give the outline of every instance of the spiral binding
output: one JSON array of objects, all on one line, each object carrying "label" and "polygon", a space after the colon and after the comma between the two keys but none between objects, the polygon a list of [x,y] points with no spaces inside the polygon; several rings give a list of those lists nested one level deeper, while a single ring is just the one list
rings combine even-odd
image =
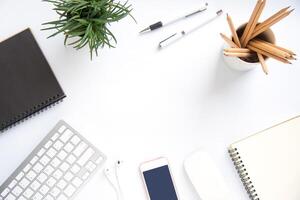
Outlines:
[{"label": "spiral binding", "polygon": [[237,148],[230,148],[228,151],[233,162],[237,171],[244,186],[251,200],[259,200],[258,194],[257,193],[252,182],[245,166],[243,163],[242,158],[241,158]]},{"label": "spiral binding", "polygon": [[50,108],[51,108],[56,105],[63,101],[63,98],[58,94],[54,96],[50,98],[49,98],[41,103],[21,113],[20,113],[14,117],[0,124],[0,130],[1,133],[33,117]]}]

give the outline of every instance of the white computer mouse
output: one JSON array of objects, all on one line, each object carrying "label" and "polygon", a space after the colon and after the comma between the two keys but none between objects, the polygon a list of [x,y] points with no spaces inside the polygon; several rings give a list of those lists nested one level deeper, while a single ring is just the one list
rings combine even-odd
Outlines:
[{"label": "white computer mouse", "polygon": [[184,162],[184,168],[191,182],[198,194],[201,200],[232,200],[231,196],[220,171],[209,154],[204,151],[200,150],[193,153],[186,158]]}]

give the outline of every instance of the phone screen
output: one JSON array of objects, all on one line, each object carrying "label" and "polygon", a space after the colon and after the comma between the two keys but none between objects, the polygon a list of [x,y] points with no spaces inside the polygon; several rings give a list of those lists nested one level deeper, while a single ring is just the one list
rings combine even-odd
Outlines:
[{"label": "phone screen", "polygon": [[143,174],[148,191],[151,200],[178,200],[178,198],[175,189],[168,166],[166,165],[161,167],[160,167],[146,171],[143,172]]}]

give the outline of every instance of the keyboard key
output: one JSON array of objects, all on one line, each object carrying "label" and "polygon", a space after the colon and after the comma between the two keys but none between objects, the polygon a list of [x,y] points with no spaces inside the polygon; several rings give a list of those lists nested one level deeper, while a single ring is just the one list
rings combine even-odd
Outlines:
[{"label": "keyboard key", "polygon": [[37,180],[41,183],[45,182],[47,179],[48,178],[46,174],[42,173],[38,176]]},{"label": "keyboard key", "polygon": [[33,166],[38,160],[38,157],[36,156],[34,156],[30,162]]},{"label": "keyboard key", "polygon": [[84,164],[89,160],[87,159],[91,158],[94,153],[94,150],[90,148],[86,150],[83,154],[78,161],[78,164],[82,166],[84,166]]},{"label": "keyboard key", "polygon": [[82,179],[85,179],[83,180],[87,179],[90,173],[88,172],[87,172],[82,176]]},{"label": "keyboard key", "polygon": [[59,180],[63,175],[62,171],[58,169],[59,170],[57,170],[53,173],[53,177],[57,180]]},{"label": "keyboard key", "polygon": [[62,190],[66,187],[67,183],[66,181],[62,179],[63,180],[60,180],[57,184],[58,187]]},{"label": "keyboard key", "polygon": [[57,133],[56,133],[52,136],[51,140],[53,141],[57,140],[57,137],[58,139],[60,135]]},{"label": "keyboard key", "polygon": [[43,166],[39,163],[37,163],[33,168],[33,169],[36,173],[40,173],[43,169]]},{"label": "keyboard key", "polygon": [[24,174],[25,173],[21,172],[16,176],[16,180],[18,181],[22,179],[20,178],[23,178]]},{"label": "keyboard key", "polygon": [[43,199],[46,200],[55,200],[52,196],[48,195]]},{"label": "keyboard key", "polygon": [[28,172],[28,175],[27,173],[26,178],[30,180],[31,181],[35,180],[34,179],[37,175],[34,171],[30,170],[32,171]]},{"label": "keyboard key", "polygon": [[37,154],[38,157],[40,157],[47,151],[43,148],[41,149],[40,150]]},{"label": "keyboard key", "polygon": [[73,145],[70,143],[69,143],[63,148],[69,153],[74,149],[74,145]]},{"label": "keyboard key", "polygon": [[28,164],[24,167],[23,171],[26,173],[31,169],[31,165],[29,164]]},{"label": "keyboard key", "polygon": [[74,186],[70,185],[68,185],[68,186],[64,191],[66,195],[70,197],[71,196],[73,195],[76,190]]},{"label": "keyboard key", "polygon": [[103,161],[103,157],[100,156],[95,162],[98,164],[102,163]]},{"label": "keyboard key", "polygon": [[60,138],[61,141],[65,143],[72,137],[73,134],[68,128],[62,135]]},{"label": "keyboard key", "polygon": [[38,188],[42,185],[37,181],[34,181],[31,185],[30,187],[35,191],[39,189]]},{"label": "keyboard key", "polygon": [[49,148],[53,143],[51,140],[47,142],[44,146],[46,149],[50,149]]},{"label": "keyboard key", "polygon": [[81,169],[79,165],[75,164],[71,169],[71,171],[75,174],[77,174],[80,170]]},{"label": "keyboard key", "polygon": [[23,195],[28,199],[34,194],[34,191],[32,189],[28,188],[24,191]]},{"label": "keyboard key", "polygon": [[59,200],[68,200],[68,198],[63,194],[62,194],[56,199]]},{"label": "keyboard key", "polygon": [[76,176],[72,182],[76,187],[80,187],[80,185],[84,182],[82,180],[77,177]]},{"label": "keyboard key", "polygon": [[60,192],[60,190],[56,187],[54,187],[50,192],[50,193],[55,199],[57,197]]},{"label": "keyboard key", "polygon": [[47,180],[46,184],[50,187],[53,187],[56,183],[57,181],[52,177],[51,177]]},{"label": "keyboard key", "polygon": [[63,133],[66,129],[66,126],[62,125],[58,130],[59,133]]},{"label": "keyboard key", "polygon": [[70,181],[74,176],[72,173],[68,172],[67,172],[64,177],[65,180]]},{"label": "keyboard key", "polygon": [[51,158],[52,158],[56,155],[57,151],[53,148],[52,147],[48,150],[47,155]]},{"label": "keyboard key", "polygon": [[16,200],[16,198],[13,194],[9,194],[5,199],[6,200]]},{"label": "keyboard key", "polygon": [[21,187],[17,186],[12,190],[12,192],[13,194],[18,197],[19,195],[20,197],[20,195],[23,191],[23,189]]},{"label": "keyboard key", "polygon": [[24,196],[20,196],[22,197],[18,198],[18,200],[27,200]]},{"label": "keyboard key", "polygon": [[48,186],[44,185],[40,188],[39,192],[40,190],[41,194],[45,195],[46,193],[47,195],[47,191],[48,192],[50,188]]},{"label": "keyboard key", "polygon": [[39,193],[36,193],[33,197],[32,199],[35,200],[40,200],[44,197]]},{"label": "keyboard key", "polygon": [[23,191],[23,189],[21,187],[17,186],[12,190],[12,192],[16,197],[20,196],[20,195]]},{"label": "keyboard key", "polygon": [[58,142],[57,140],[53,146],[58,152],[64,145],[61,141],[58,140]]},{"label": "keyboard key", "polygon": [[80,142],[80,138],[79,137],[75,135],[75,136],[72,137],[71,142],[75,145],[76,145]]},{"label": "keyboard key", "polygon": [[30,181],[28,179],[24,178],[19,182],[19,184],[20,186],[25,189],[30,183]]},{"label": "keyboard key", "polygon": [[50,162],[50,158],[47,156],[45,155],[41,158],[40,163],[45,166]]},{"label": "keyboard key", "polygon": [[70,167],[70,165],[66,163],[63,163],[60,167],[61,170],[63,171],[67,171]]},{"label": "keyboard key", "polygon": [[87,166],[85,166],[87,170],[91,172],[95,170],[96,166],[95,164],[90,161],[85,165]]},{"label": "keyboard key", "polygon": [[51,165],[55,168],[59,166],[61,162],[58,158],[55,158],[51,161]]},{"label": "keyboard key", "polygon": [[1,194],[2,197],[5,197],[10,191],[7,187],[6,190],[5,188]]},{"label": "keyboard key", "polygon": [[87,147],[86,142],[85,144],[82,140],[82,142],[80,142],[78,146],[76,148],[73,153],[74,153],[75,156],[79,157],[84,151]]},{"label": "keyboard key", "polygon": [[49,165],[44,169],[44,172],[48,175],[52,174],[54,170],[54,168]]},{"label": "keyboard key", "polygon": [[11,190],[14,186],[15,188],[15,186],[18,182],[15,180],[13,180],[8,186]]},{"label": "keyboard key", "polygon": [[57,154],[58,158],[61,158],[59,159],[64,160],[66,158],[68,154],[63,150]]},{"label": "keyboard key", "polygon": [[71,156],[70,154],[66,160],[69,164],[73,164],[76,160],[76,157],[75,156],[71,154]]}]

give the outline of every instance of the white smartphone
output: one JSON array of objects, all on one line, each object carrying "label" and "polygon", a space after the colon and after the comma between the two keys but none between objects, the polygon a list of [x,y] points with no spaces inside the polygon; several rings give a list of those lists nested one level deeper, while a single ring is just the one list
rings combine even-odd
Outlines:
[{"label": "white smartphone", "polygon": [[179,200],[176,190],[167,159],[163,157],[157,159],[143,163],[141,164],[140,168],[141,174],[143,178],[144,185],[147,192],[148,198],[150,200]]}]

